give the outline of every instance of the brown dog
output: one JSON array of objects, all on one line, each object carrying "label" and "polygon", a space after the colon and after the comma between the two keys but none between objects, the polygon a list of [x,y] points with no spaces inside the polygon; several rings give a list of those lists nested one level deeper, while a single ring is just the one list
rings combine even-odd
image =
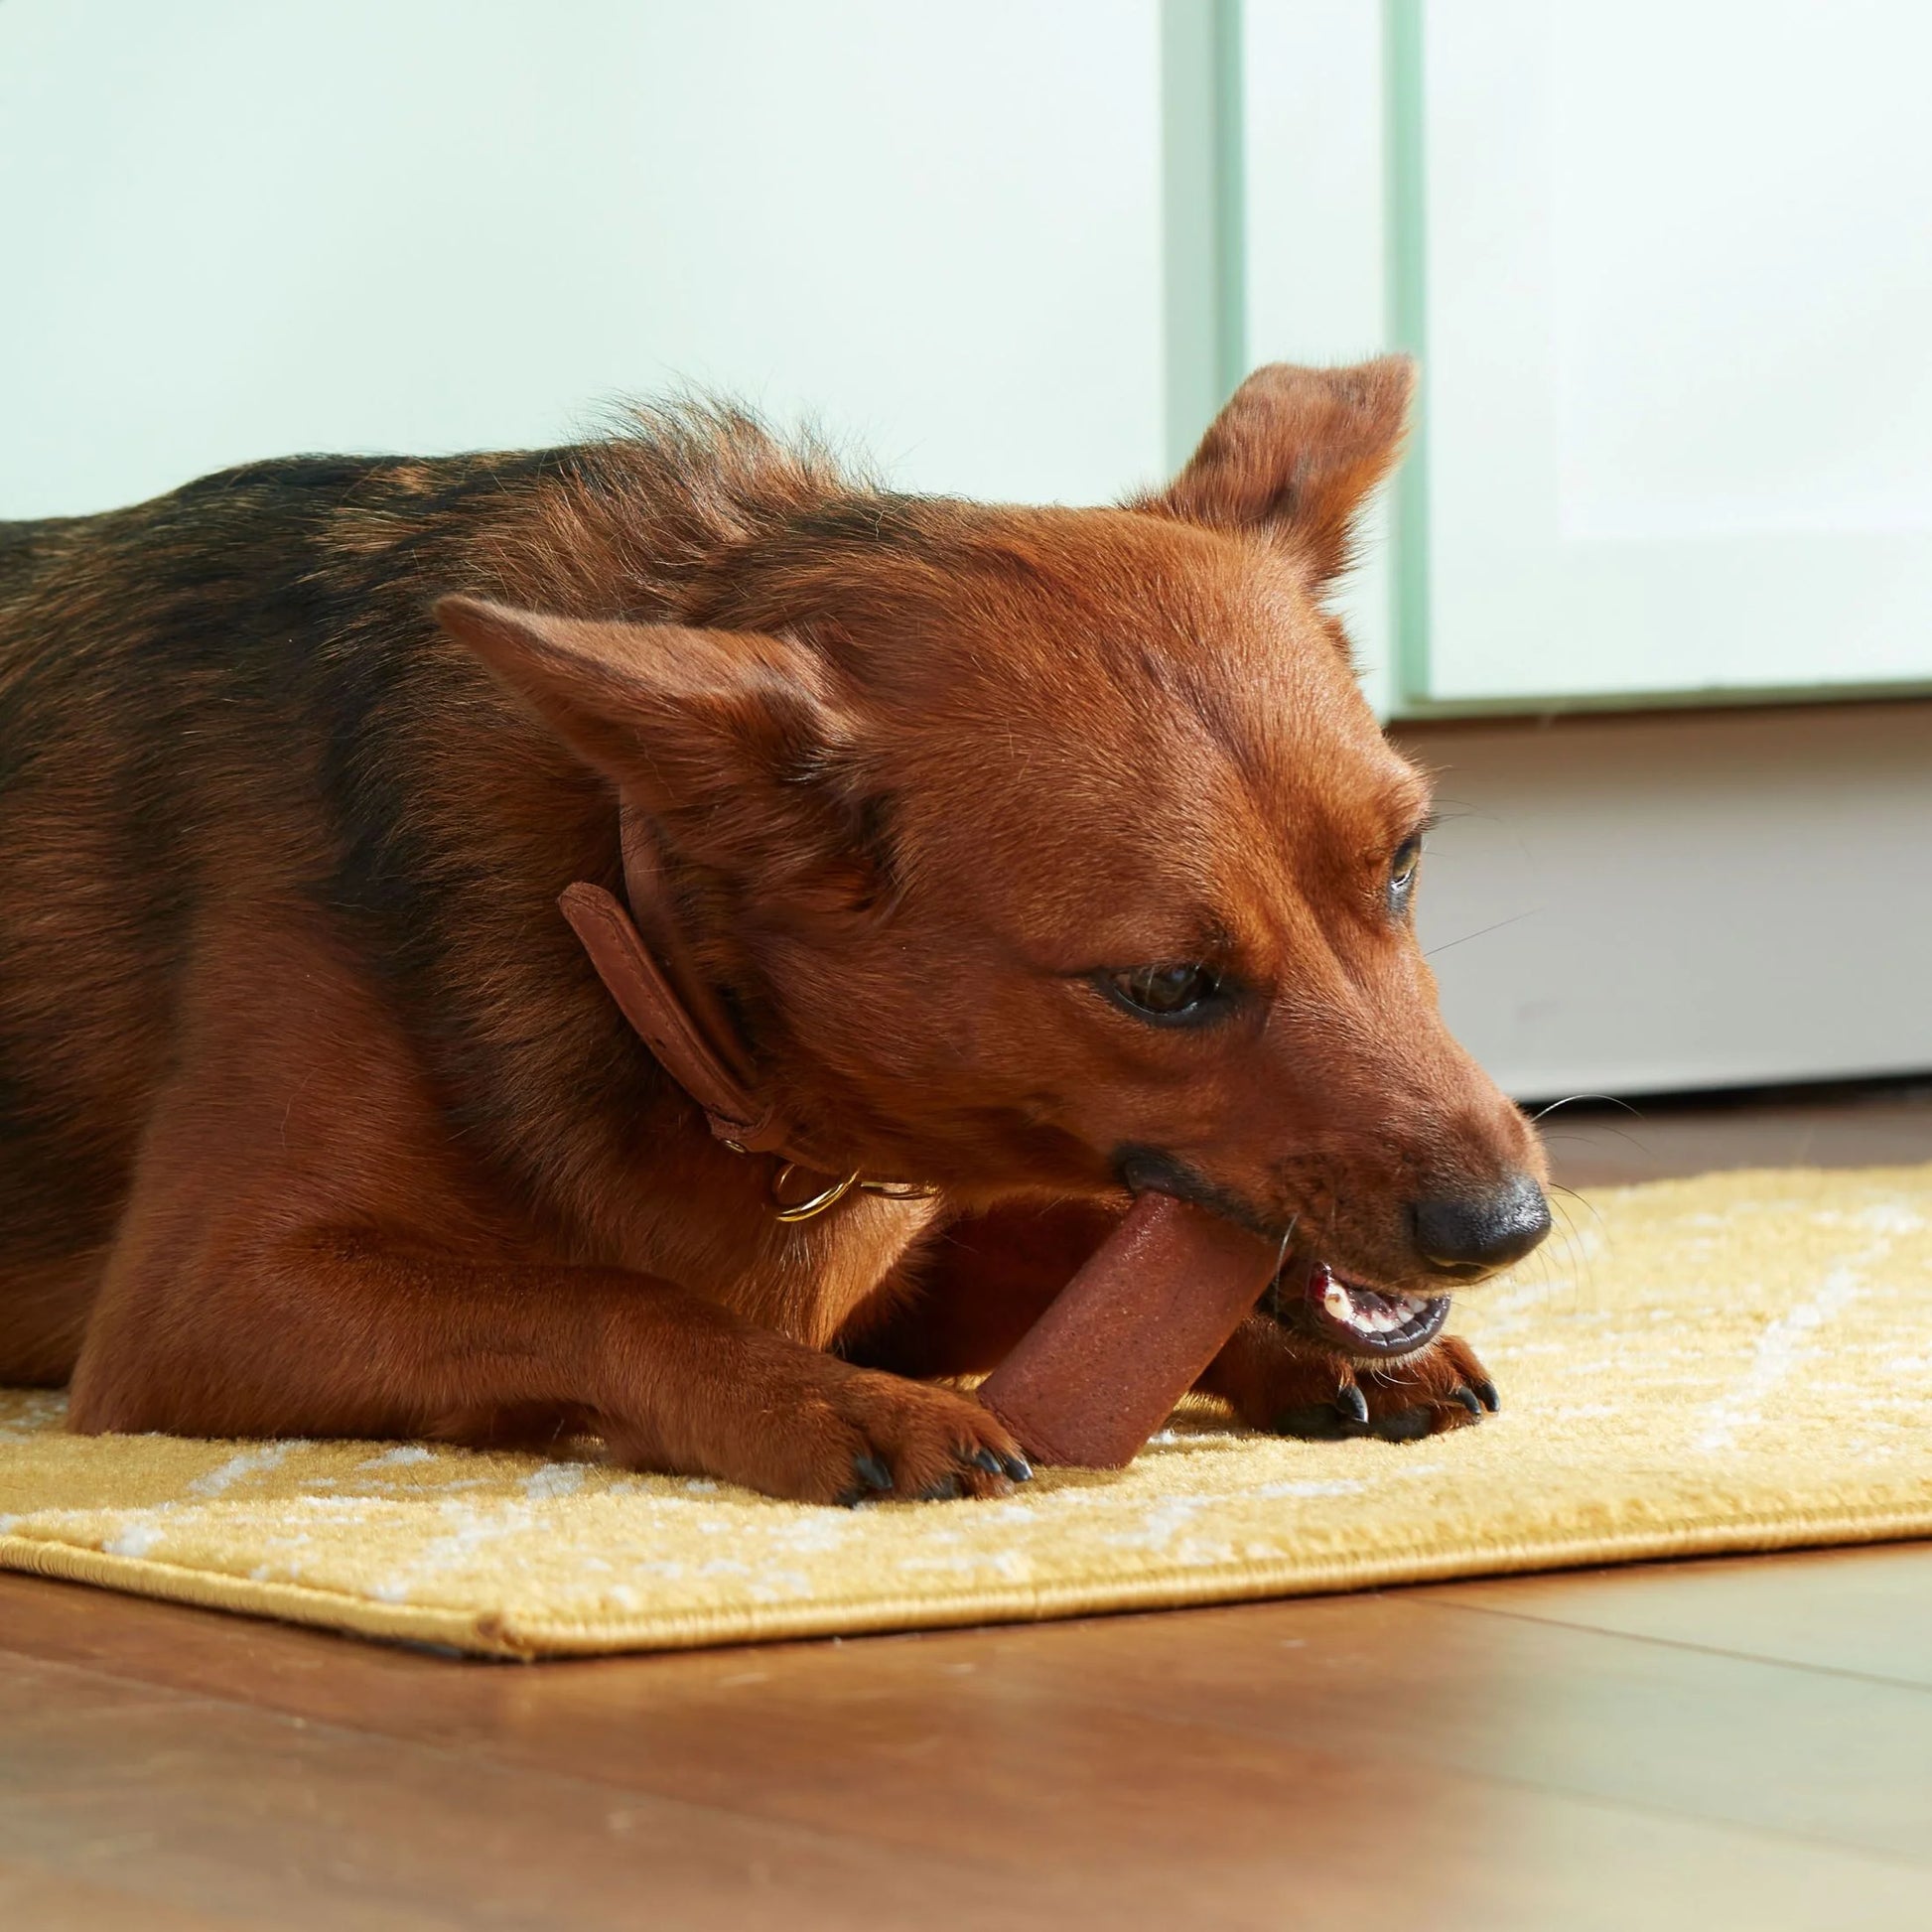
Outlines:
[{"label": "brown dog", "polygon": [[[1408,911],[1428,789],[1375,728],[1321,596],[1343,565],[1352,515],[1398,450],[1412,377],[1394,358],[1339,371],[1269,367],[1246,382],[1170,489],[1117,510],[1015,509],[884,494],[723,410],[641,419],[633,434],[576,449],[432,461],[300,459],[225,472],[132,510],[0,531],[0,1378],[71,1382],[75,1429],[537,1441],[592,1430],[627,1464],[714,1474],[800,1499],[1001,1493],[1026,1466],[991,1416],[932,1377],[990,1366],[1141,1187],[1187,1193],[1285,1242],[1281,1281],[1203,1381],[1251,1422],[1311,1434],[1417,1434],[1468,1420],[1494,1396],[1466,1348],[1440,1335],[1446,1294],[1532,1248],[1547,1226],[1532,1133],[1444,1032]],[[853,1170],[938,1188],[921,1200],[860,1192],[795,1226],[769,1212],[773,1162],[729,1150],[626,1026],[556,906],[574,880],[621,892],[619,804],[652,831],[688,953],[792,1122]]]}]

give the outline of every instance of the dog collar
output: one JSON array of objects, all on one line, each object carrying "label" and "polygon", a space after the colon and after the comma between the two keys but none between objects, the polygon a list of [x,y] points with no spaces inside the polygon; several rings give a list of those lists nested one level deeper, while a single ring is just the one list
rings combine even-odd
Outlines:
[{"label": "dog collar", "polygon": [[669,908],[654,837],[643,816],[626,808],[620,813],[625,904],[589,881],[572,884],[558,902],[610,995],[654,1057],[700,1108],[714,1137],[736,1154],[775,1156],[781,1164],[771,1182],[771,1207],[779,1221],[804,1221],[831,1208],[855,1189],[898,1199],[927,1198],[938,1190],[921,1184],[871,1180],[814,1157],[773,1101],[757,1093],[750,1056],[722,1003],[698,972]]}]

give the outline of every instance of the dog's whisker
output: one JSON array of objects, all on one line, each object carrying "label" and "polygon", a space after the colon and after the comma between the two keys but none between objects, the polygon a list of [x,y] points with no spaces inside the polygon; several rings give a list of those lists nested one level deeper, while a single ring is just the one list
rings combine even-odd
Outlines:
[{"label": "dog's whisker", "polygon": [[1531,1124],[1536,1124],[1562,1108],[1584,1102],[1599,1103],[1620,1108],[1639,1120],[1645,1118],[1641,1110],[1619,1097],[1596,1093],[1578,1093],[1553,1101],[1529,1116]]},{"label": "dog's whisker", "polygon": [[1282,1300],[1282,1279],[1294,1233],[1300,1218],[1299,1212],[1291,1217],[1280,1243],[1275,1266],[1267,1292],[1268,1312],[1278,1321],[1284,1318]]},{"label": "dog's whisker", "polygon": [[1277,1258],[1277,1274],[1285,1266],[1295,1230],[1299,1220],[1299,1214],[1292,1216],[1279,1244]]},{"label": "dog's whisker", "polygon": [[[1596,1285],[1592,1255],[1576,1226],[1574,1215],[1568,1201],[1560,1199],[1554,1203],[1561,1218],[1563,1251],[1577,1295],[1581,1297],[1587,1285],[1593,1298]],[[1572,1189],[1560,1187],[1556,1190],[1580,1201],[1601,1220],[1593,1205]]]},{"label": "dog's whisker", "polygon": [[1424,957],[1434,957],[1442,952],[1484,936],[1540,914],[1544,908],[1539,907],[1529,909],[1463,935],[1458,938],[1428,949]]},{"label": "dog's whisker", "polygon": [[1652,1151],[1645,1143],[1634,1136],[1606,1124],[1602,1124],[1583,1132],[1546,1133],[1541,1136],[1546,1141],[1591,1145],[1596,1135],[1607,1134],[1622,1141],[1639,1154],[1650,1159]]},{"label": "dog's whisker", "polygon": [[[1549,1191],[1569,1198],[1586,1207],[1601,1226],[1602,1218],[1600,1211],[1587,1195],[1563,1183],[1551,1182]],[[1567,1214],[1569,1209],[1563,1203],[1559,1203]]]}]

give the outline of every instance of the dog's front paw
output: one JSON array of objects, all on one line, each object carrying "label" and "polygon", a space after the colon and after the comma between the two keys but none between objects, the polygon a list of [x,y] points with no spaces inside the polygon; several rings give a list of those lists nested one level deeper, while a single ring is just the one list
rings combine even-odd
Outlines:
[{"label": "dog's front paw", "polygon": [[1500,1407],[1497,1391],[1471,1348],[1457,1336],[1444,1336],[1432,1345],[1393,1362],[1347,1364],[1331,1357],[1327,1389],[1316,1379],[1313,1391],[1296,1391],[1301,1399],[1286,1401],[1267,1425],[1274,1433],[1310,1440],[1331,1440],[1368,1435],[1392,1442],[1412,1441],[1476,1423]]},{"label": "dog's front paw", "polygon": [[1018,1445],[986,1409],[967,1396],[880,1371],[853,1371],[828,1406],[832,1417],[801,1418],[803,1435],[818,1439],[830,1421],[834,1442],[813,1441],[811,1462],[836,1474],[846,1432],[864,1441],[850,1458],[846,1481],[828,1499],[848,1505],[871,1500],[936,1501],[1011,1495],[1015,1483],[1029,1480],[1034,1472]]},{"label": "dog's front paw", "polygon": [[635,1466],[714,1475],[785,1500],[849,1506],[868,1501],[932,1501],[1005,1496],[1034,1473],[1019,1447],[988,1410],[967,1396],[786,1345],[740,1381],[732,1405],[708,1418],[707,1440],[668,1454],[640,1434],[632,1441],[622,1430],[607,1430],[607,1444],[616,1459]]},{"label": "dog's front paw", "polygon": [[1458,1337],[1444,1335],[1432,1344],[1395,1360],[1351,1360],[1324,1346],[1306,1341],[1271,1320],[1258,1317],[1248,1323],[1204,1387],[1224,1398],[1242,1422],[1272,1433],[1317,1442],[1367,1436],[1402,1443],[1472,1425],[1500,1408],[1497,1391],[1471,1347]]}]

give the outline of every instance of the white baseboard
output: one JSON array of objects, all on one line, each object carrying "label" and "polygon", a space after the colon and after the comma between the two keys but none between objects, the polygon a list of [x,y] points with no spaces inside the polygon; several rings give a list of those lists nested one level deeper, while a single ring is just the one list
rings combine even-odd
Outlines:
[{"label": "white baseboard", "polygon": [[1420,918],[1451,1026],[1511,1094],[1532,1099],[1587,1090],[1611,1095],[1932,1070],[1932,702],[1400,726],[1395,738],[1437,773],[1445,823],[1430,841]]}]

